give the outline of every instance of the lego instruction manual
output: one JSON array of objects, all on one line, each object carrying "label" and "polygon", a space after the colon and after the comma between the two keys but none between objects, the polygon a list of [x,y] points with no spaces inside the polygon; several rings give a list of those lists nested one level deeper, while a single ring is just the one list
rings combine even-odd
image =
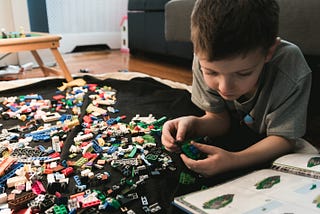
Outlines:
[{"label": "lego instruction manual", "polygon": [[[299,175],[293,174],[289,172],[282,172],[276,169],[261,169],[253,172],[228,182],[200,191],[177,197],[174,200],[174,204],[184,210],[191,213],[244,213],[248,214],[269,213],[303,213],[307,212],[308,214],[320,212],[320,179]],[[293,158],[292,155],[282,157],[279,161],[284,164],[290,164],[292,161],[297,167],[308,168],[304,167],[310,158],[319,158],[320,155],[302,154],[292,154],[297,155],[297,159]],[[315,165],[314,172],[319,171],[319,165]]]}]

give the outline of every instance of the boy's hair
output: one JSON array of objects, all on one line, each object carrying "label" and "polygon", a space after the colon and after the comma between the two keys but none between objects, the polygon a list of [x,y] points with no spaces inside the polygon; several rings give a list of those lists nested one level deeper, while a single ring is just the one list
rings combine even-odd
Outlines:
[{"label": "boy's hair", "polygon": [[274,43],[278,33],[279,17],[279,6],[275,0],[197,0],[191,16],[191,39],[193,43],[195,53],[200,55],[210,61],[218,60],[235,57],[241,55],[245,56],[249,52],[261,48],[265,55],[268,50]]}]

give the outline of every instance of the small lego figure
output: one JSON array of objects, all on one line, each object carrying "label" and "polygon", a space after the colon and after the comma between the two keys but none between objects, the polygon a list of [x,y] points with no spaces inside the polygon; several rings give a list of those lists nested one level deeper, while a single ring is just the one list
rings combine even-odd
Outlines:
[{"label": "small lego figure", "polygon": [[5,39],[9,37],[7,35],[4,28],[1,29],[2,35],[2,39]]},{"label": "small lego figure", "polygon": [[19,31],[20,33],[19,34],[20,38],[25,38],[26,36],[25,31],[23,26],[20,26]]}]

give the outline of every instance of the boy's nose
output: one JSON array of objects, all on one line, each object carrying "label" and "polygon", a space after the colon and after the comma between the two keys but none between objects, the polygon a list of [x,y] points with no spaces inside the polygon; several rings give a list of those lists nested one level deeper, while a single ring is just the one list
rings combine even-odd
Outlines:
[{"label": "boy's nose", "polygon": [[220,92],[225,95],[229,95],[232,91],[233,85],[232,80],[229,78],[221,78],[219,82],[219,87],[218,87]]}]

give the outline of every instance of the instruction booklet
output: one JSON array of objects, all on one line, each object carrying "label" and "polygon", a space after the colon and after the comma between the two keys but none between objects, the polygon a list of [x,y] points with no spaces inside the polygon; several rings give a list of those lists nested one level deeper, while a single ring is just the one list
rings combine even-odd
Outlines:
[{"label": "instruction booklet", "polygon": [[189,213],[217,213],[221,214],[238,213],[252,214],[269,213],[320,213],[320,156],[319,152],[307,153],[296,152],[291,154],[285,155],[275,160],[270,169],[264,169],[255,171],[248,174],[222,184],[203,190],[180,196],[175,198],[173,204],[185,211]]}]

